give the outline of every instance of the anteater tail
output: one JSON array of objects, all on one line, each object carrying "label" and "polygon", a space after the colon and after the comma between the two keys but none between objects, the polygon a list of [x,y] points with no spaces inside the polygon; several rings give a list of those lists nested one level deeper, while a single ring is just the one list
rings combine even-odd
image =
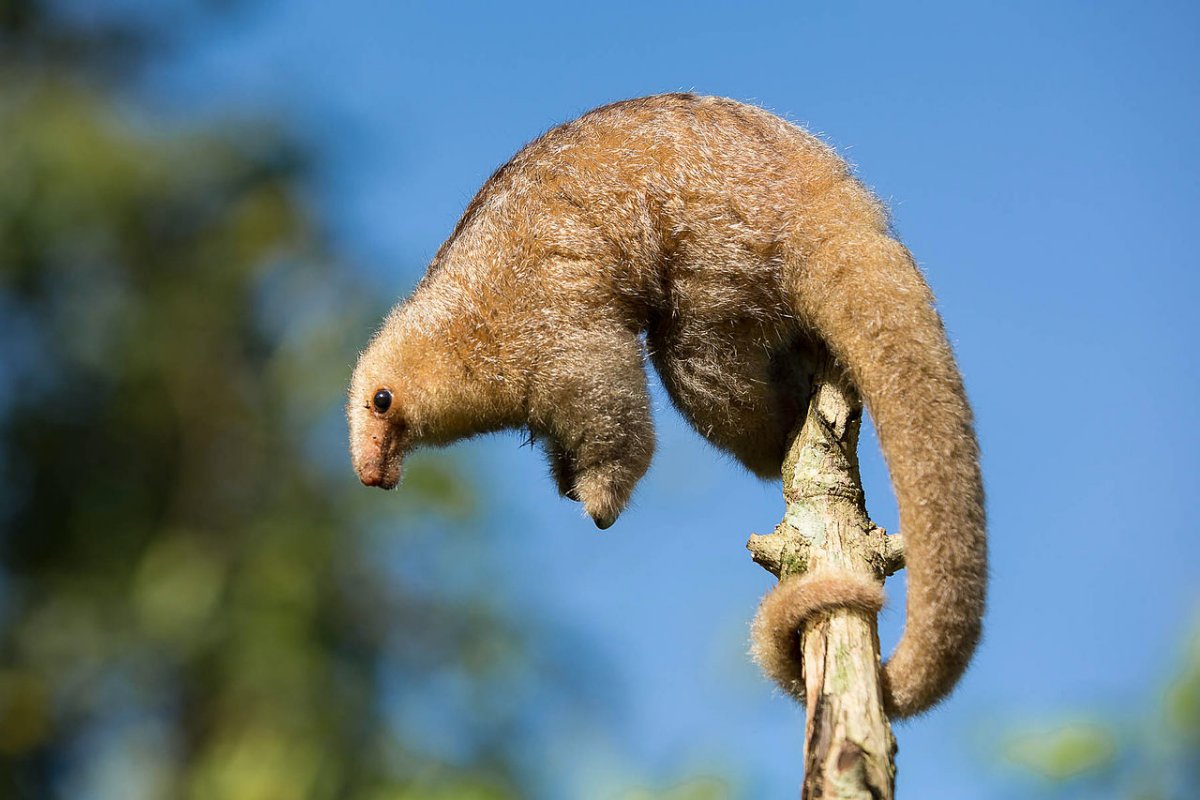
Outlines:
[{"label": "anteater tail", "polygon": [[980,637],[987,579],[984,500],[977,442],[960,374],[930,291],[907,250],[888,234],[878,206],[863,187],[851,181],[830,199],[843,207],[823,218],[841,220],[838,230],[823,229],[819,242],[806,244],[792,259],[791,291],[798,314],[817,332],[857,387],[875,424],[899,504],[901,531],[905,536],[908,595],[905,632],[884,671],[885,702],[890,715],[901,717],[921,713],[947,695],[966,668]]}]

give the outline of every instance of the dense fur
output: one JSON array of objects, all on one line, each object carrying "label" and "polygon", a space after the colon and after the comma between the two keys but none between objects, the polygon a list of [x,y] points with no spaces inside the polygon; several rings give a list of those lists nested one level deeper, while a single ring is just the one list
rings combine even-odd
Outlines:
[{"label": "dense fur", "polygon": [[792,695],[803,700],[805,696],[800,630],[806,619],[819,612],[840,608],[850,608],[870,614],[876,614],[883,607],[883,592],[878,584],[860,575],[828,570],[809,576],[787,578],[765,597],[755,618],[751,631],[753,655],[766,674]]},{"label": "dense fur", "polygon": [[[702,435],[762,477],[777,477],[790,434],[811,392],[809,365],[829,353],[848,371],[872,415],[891,471],[907,542],[909,597],[906,632],[886,670],[889,708],[894,715],[914,714],[946,695],[963,671],[979,637],[986,581],[983,498],[970,410],[932,296],[906,249],[889,235],[885,211],[826,145],[800,129],[760,109],[723,99],[674,94],[607,105],[546,133],[495,173],[473,200],[412,296],[393,311],[361,357],[353,376],[348,409],[354,465],[364,483],[390,488],[399,481],[402,456],[417,444],[440,444],[487,431],[525,427],[544,445],[561,492],[579,501],[602,529],[615,521],[650,462],[654,441],[644,363],[647,351],[675,405]],[[372,396],[383,387],[395,397],[386,413],[372,408]]]}]

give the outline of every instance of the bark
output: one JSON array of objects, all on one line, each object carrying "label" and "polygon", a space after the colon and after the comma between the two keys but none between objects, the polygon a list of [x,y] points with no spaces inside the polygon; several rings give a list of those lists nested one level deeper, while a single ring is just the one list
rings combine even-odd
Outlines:
[{"label": "bark", "polygon": [[[796,434],[783,467],[786,515],[771,536],[751,536],[748,546],[755,561],[781,578],[829,568],[868,575],[880,581],[903,566],[903,541],[898,535],[888,536],[868,519],[859,473],[857,446],[862,407],[856,392],[831,368],[818,380],[804,424]],[[804,754],[805,776],[802,797],[890,800],[894,793],[896,743],[884,712],[880,676],[880,651],[875,614],[843,609],[814,616],[800,630],[807,712]]]}]

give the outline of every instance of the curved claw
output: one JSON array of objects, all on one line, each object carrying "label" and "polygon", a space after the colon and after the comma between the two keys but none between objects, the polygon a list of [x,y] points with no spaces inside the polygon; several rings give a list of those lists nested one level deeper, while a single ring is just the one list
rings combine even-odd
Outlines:
[{"label": "curved claw", "polygon": [[618,516],[614,515],[609,516],[597,516],[593,517],[594,523],[598,529],[605,530],[611,527],[615,522]]}]

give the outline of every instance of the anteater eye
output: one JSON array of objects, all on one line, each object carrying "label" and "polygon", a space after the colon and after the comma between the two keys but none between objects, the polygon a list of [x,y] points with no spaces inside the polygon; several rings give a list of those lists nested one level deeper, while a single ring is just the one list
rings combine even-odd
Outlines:
[{"label": "anteater eye", "polygon": [[386,389],[380,389],[375,394],[372,401],[374,407],[378,412],[383,413],[389,409],[392,401],[392,395],[390,391]]}]

